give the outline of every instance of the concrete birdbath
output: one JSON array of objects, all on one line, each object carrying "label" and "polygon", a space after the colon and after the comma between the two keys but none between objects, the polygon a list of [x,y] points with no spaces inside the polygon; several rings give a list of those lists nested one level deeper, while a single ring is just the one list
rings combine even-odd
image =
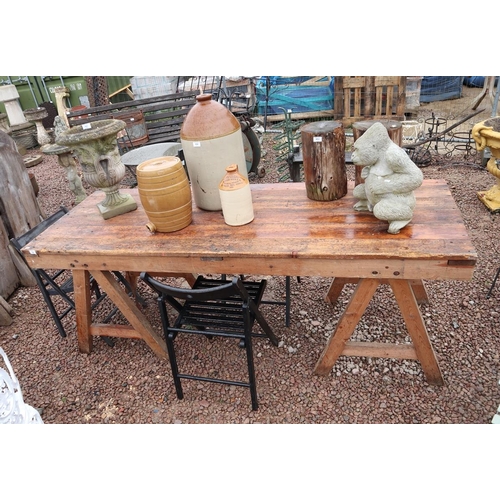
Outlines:
[{"label": "concrete birdbath", "polygon": [[48,112],[45,108],[41,107],[42,108],[34,108],[28,109],[24,111],[24,115],[27,121],[32,122],[35,124],[37,132],[37,141],[40,146],[44,146],[50,144],[51,140],[50,136],[45,128],[42,123],[43,119],[44,119],[48,116]]},{"label": "concrete birdbath", "polygon": [[491,173],[496,179],[496,184],[486,191],[477,192],[478,197],[492,213],[500,212],[500,117],[494,117],[475,124],[472,130],[472,136],[476,143],[477,150],[481,151],[488,147],[492,155],[486,166],[487,171]]},{"label": "concrete birdbath", "polygon": [[97,205],[103,218],[108,219],[134,210],[138,207],[131,195],[119,193],[119,186],[125,174],[125,166],[121,160],[117,144],[117,133],[125,128],[126,124],[120,120],[108,119],[110,120],[102,120],[76,126],[61,132],[57,139],[57,144],[67,147],[74,151],[80,163],[85,180],[92,186],[103,191],[106,195],[105,199]]}]

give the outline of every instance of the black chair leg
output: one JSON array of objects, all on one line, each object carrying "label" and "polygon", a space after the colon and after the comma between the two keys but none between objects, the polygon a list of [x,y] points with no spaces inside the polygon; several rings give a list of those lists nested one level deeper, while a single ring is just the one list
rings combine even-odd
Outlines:
[{"label": "black chair leg", "polygon": [[[173,378],[178,400],[183,400],[183,393],[175,351],[174,344],[174,340],[176,336],[176,332],[171,332],[165,335],[165,340]],[[166,305],[161,296],[156,299],[159,307],[163,331],[167,333],[169,324],[168,315]]]},{"label": "black chair leg", "polygon": [[500,268],[499,266],[495,275],[491,286],[486,296],[486,298],[489,298],[493,289],[500,274]]},{"label": "black chair leg", "polygon": [[107,336],[104,336],[100,338],[109,346],[112,347],[114,347],[115,343],[113,339],[112,338]]},{"label": "black chair leg", "polygon": [[286,297],[285,301],[286,313],[285,323],[286,327],[290,327],[290,317],[291,303],[291,299],[290,294],[291,296],[290,276],[286,276]]},{"label": "black chair leg", "polygon": [[173,341],[174,339],[174,335],[168,333],[166,341],[167,349],[168,354],[175,386],[177,398],[181,401],[183,398],[183,393],[178,367]]},{"label": "black chair leg", "polygon": [[136,290],[135,295],[130,284],[121,273],[117,271],[113,271],[113,273],[118,280],[123,284],[129,296],[133,296],[138,303],[143,307],[147,307],[147,303],[143,297],[142,297]]},{"label": "black chair leg", "polygon": [[55,309],[55,308],[50,299],[45,299],[46,303],[50,311],[52,317],[55,323],[59,333],[61,337],[65,338],[68,336],[67,335],[60,319]]},{"label": "black chair leg", "polygon": [[48,292],[41,279],[37,273],[33,273],[44,300],[55,323],[59,333],[61,337],[65,338],[67,335],[61,321],[59,316],[51,299]]},{"label": "black chair leg", "polygon": [[249,383],[251,396],[252,410],[256,411],[258,408],[258,401],[256,385],[255,372],[253,354],[253,348],[251,338],[250,336],[247,336],[245,343],[247,358],[248,371],[249,379]]}]

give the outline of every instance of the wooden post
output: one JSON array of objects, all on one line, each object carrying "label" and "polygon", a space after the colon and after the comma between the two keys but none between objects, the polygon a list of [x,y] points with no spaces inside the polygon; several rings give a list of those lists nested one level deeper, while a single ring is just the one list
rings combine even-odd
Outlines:
[{"label": "wooden post", "polygon": [[4,298],[0,295],[0,326],[8,326],[13,323],[12,312],[12,308]]},{"label": "wooden post", "polygon": [[[394,120],[368,120],[364,121],[359,121],[354,123],[352,127],[354,142],[362,136],[370,126],[377,122],[381,123],[385,126],[392,141],[400,147],[402,146],[402,126],[401,122]],[[361,177],[362,167],[355,165],[355,185],[365,182]]]},{"label": "wooden post", "polygon": [[[38,204],[26,167],[14,141],[9,135],[0,130],[0,262],[0,296],[7,298],[17,287],[20,281],[19,276],[25,276],[29,279],[31,271],[19,258],[19,262],[14,262],[8,249],[10,238],[20,236],[43,220],[43,214]],[[24,268],[17,272],[17,266]]]},{"label": "wooden post", "polygon": [[406,102],[406,77],[398,76],[346,76],[340,77],[336,76],[334,86],[334,119],[342,121],[344,127],[351,126],[354,122],[364,119],[374,119],[378,120],[387,119],[403,120]]},{"label": "wooden post", "polygon": [[301,129],[304,174],[308,199],[323,201],[331,201],[341,198],[347,194],[347,176],[345,164],[345,135],[342,123],[334,121],[322,121],[304,125]]}]

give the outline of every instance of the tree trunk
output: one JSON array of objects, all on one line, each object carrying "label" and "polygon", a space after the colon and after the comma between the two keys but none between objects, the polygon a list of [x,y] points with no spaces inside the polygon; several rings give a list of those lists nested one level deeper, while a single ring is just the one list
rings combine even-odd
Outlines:
[{"label": "tree trunk", "polygon": [[19,285],[19,275],[28,276],[30,272],[24,263],[19,264],[22,268],[19,274],[8,249],[10,238],[20,236],[44,219],[43,215],[36,199],[32,184],[22,158],[13,139],[6,132],[0,131],[0,246],[1,250],[0,257],[0,295],[6,299]]},{"label": "tree trunk", "polygon": [[345,135],[342,123],[334,121],[325,121],[321,122],[315,122],[305,125],[301,129],[304,174],[307,194],[309,199],[322,201],[332,201],[341,198],[347,194],[347,174],[345,164]]},{"label": "tree trunk", "polygon": [[9,240],[6,229],[1,219],[0,220],[0,297],[8,298],[13,291],[15,291],[19,284],[19,277],[16,271],[16,267],[11,259],[9,249]]}]

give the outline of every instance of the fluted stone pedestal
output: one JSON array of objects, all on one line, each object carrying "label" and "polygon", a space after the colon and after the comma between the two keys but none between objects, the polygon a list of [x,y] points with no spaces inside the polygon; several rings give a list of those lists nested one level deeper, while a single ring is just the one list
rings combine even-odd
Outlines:
[{"label": "fluted stone pedestal", "polygon": [[47,145],[51,143],[51,138],[47,131],[42,124],[42,120],[48,116],[47,110],[44,108],[32,108],[24,111],[24,115],[29,122],[33,122],[35,124],[37,132],[37,140],[39,145],[43,146]]}]

